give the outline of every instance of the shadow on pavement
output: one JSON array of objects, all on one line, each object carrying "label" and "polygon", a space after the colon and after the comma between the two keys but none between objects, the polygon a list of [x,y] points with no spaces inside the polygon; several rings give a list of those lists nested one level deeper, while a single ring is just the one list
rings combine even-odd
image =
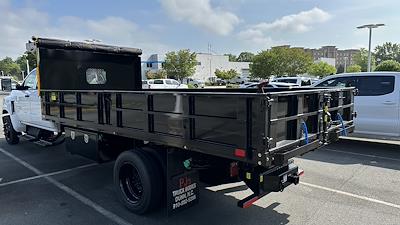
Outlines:
[{"label": "shadow on pavement", "polygon": [[343,139],[335,143],[331,144],[326,147],[304,155],[300,158],[330,163],[346,165],[351,164],[361,164],[370,166],[379,167],[396,170],[400,170],[400,145],[391,145],[379,143],[364,142],[360,141],[352,140],[343,140]]}]

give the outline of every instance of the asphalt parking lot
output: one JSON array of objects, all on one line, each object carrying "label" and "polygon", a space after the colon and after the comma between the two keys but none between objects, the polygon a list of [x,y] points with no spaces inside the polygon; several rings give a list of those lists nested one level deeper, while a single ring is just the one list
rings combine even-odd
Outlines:
[{"label": "asphalt parking lot", "polygon": [[116,224],[122,225],[129,224],[209,224],[346,224],[391,224],[396,225],[400,224],[400,147],[395,145],[378,144],[347,140],[338,142],[294,160],[306,172],[299,185],[289,187],[282,193],[273,193],[261,199],[248,209],[240,209],[235,206],[237,201],[250,193],[241,183],[202,188],[199,204],[170,218],[166,216],[165,209],[141,216],[133,215],[119,203],[114,194],[112,182],[112,173],[113,163],[97,164],[78,156],[71,155],[66,152],[63,144],[52,147],[42,147],[26,141],[14,146],[8,145],[0,133],[0,225],[38,224],[42,225],[69,224],[103,224],[107,225]]}]

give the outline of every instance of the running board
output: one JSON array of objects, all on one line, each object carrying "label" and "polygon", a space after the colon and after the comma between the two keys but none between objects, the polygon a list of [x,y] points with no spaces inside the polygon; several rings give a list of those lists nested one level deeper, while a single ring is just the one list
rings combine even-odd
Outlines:
[{"label": "running board", "polygon": [[25,139],[24,140],[32,142],[40,146],[44,147],[48,146],[52,146],[53,144],[54,143],[45,140],[39,139],[37,137],[27,134],[23,134],[25,135],[21,135],[21,138]]}]

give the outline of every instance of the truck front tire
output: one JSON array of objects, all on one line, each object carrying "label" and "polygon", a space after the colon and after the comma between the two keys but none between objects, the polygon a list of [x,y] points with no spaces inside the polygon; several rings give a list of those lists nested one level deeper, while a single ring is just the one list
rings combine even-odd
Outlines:
[{"label": "truck front tire", "polygon": [[146,152],[140,149],[133,149],[135,150],[122,152],[117,159],[114,166],[114,184],[119,199],[129,210],[137,214],[142,214],[152,210],[158,207],[162,201],[163,183],[161,178],[162,176],[156,161]]},{"label": "truck front tire", "polygon": [[4,135],[7,142],[7,143],[11,145],[18,144],[19,142],[18,132],[15,131],[12,124],[10,116],[4,116],[3,119]]}]

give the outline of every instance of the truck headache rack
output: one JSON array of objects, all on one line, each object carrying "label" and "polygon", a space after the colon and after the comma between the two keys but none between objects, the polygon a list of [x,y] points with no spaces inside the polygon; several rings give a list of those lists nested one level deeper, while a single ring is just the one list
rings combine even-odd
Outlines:
[{"label": "truck headache rack", "polygon": [[[179,162],[173,168],[182,167],[180,160],[185,158],[179,154],[200,155],[210,157],[221,163],[228,161],[232,174],[238,175],[254,193],[237,204],[241,207],[248,207],[259,198],[271,192],[281,191],[290,184],[297,184],[302,171],[294,164],[292,158],[301,155],[337,140],[340,135],[346,135],[354,130],[353,120],[354,100],[354,88],[282,88],[272,89],[266,88],[259,92],[255,89],[207,89],[141,90],[140,50],[46,39],[36,39],[28,46],[39,53],[38,71],[43,117],[47,120],[54,121],[70,140],[67,144],[79,139],[84,144],[94,139],[93,145],[88,152],[78,153],[83,149],[75,148],[73,152],[93,158],[97,158],[105,134],[107,139],[114,137],[114,143],[127,139],[144,144],[159,146],[166,151],[168,168],[172,165],[171,161]],[[185,168],[179,168],[188,176],[197,177],[190,168],[190,159],[184,159]],[[167,169],[167,182],[177,182],[178,178]],[[174,209],[184,205],[182,202],[174,202]],[[172,193],[180,193],[189,182],[184,182],[185,186],[180,186],[181,190]],[[169,159],[170,150],[178,153]],[[196,198],[191,196],[190,202]],[[192,178],[185,177],[185,181]]]}]

